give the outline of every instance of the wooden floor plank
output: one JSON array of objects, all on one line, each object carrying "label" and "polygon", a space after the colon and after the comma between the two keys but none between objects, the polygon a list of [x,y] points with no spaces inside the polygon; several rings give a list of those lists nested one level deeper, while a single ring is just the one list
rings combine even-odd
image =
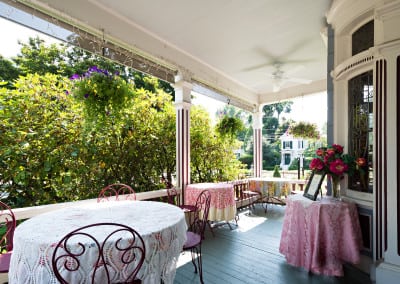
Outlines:
[{"label": "wooden floor plank", "polygon": [[[202,245],[203,269],[204,283],[216,284],[227,283],[232,284],[241,283],[256,284],[254,283],[280,284],[370,284],[371,282],[368,275],[349,265],[345,265],[345,277],[332,277],[312,274],[302,269],[288,265],[283,255],[279,254],[279,245],[285,207],[277,205],[269,205],[266,214],[260,204],[251,214],[246,210],[241,210],[237,228],[235,225],[231,231],[227,225],[214,228],[215,238],[208,229]],[[180,256],[174,284],[200,283],[198,274],[194,274],[194,267],[191,261],[190,253],[186,252]]]}]

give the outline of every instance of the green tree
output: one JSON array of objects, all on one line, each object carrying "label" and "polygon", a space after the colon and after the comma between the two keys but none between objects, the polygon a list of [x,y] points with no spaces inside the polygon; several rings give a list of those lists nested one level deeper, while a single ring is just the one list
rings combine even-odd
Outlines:
[{"label": "green tree", "polygon": [[14,90],[0,89],[0,115],[2,122],[0,129],[1,134],[0,149],[0,169],[1,191],[9,193],[9,202],[16,206],[22,206],[56,202],[65,198],[75,200],[78,195],[74,181],[80,177],[75,175],[73,170],[82,166],[76,158],[77,145],[80,140],[81,116],[74,103],[65,92],[68,87],[69,81],[58,76],[48,74],[42,77],[36,74],[22,77],[16,82]]},{"label": "green tree", "polygon": [[32,73],[32,74],[36,73],[40,75],[43,75],[47,73],[54,74],[58,74],[62,75],[67,65],[65,60],[64,55],[66,48],[64,45],[54,43],[46,47],[45,41],[36,36],[35,38],[29,38],[28,43],[24,43],[20,42],[18,43],[22,46],[20,52],[17,56],[12,58],[12,59],[22,74],[26,75]]},{"label": "green tree", "polygon": [[224,181],[236,179],[243,165],[235,158],[234,150],[240,148],[240,143],[236,140],[219,135],[213,128],[211,125],[211,120],[206,110],[201,107],[193,107],[191,111],[191,174],[192,182],[201,182]]},{"label": "green tree", "polygon": [[7,87],[10,88],[12,87],[13,83],[18,77],[20,74],[19,69],[15,67],[12,61],[4,58],[4,57],[0,55],[0,82],[3,81],[7,82]]},{"label": "green tree", "polygon": [[[28,75],[18,78],[12,90],[2,87],[0,91],[0,117],[2,118],[0,148],[0,190],[9,196],[7,202],[17,207],[28,206],[96,197],[99,189],[110,183],[121,182],[134,186],[136,191],[146,191],[161,188],[160,178],[165,175],[170,181],[175,171],[175,111],[172,98],[173,88],[168,84],[150,76],[144,75],[130,69],[71,47],[55,46],[46,47],[40,39],[32,39],[23,48],[22,52],[14,61],[17,70]],[[220,136],[212,126],[205,111],[198,111],[193,107],[191,120],[192,160],[193,181],[216,181],[236,178],[242,165],[235,157],[234,151],[240,147],[238,140]],[[118,72],[134,90],[133,103],[120,105],[120,116],[107,115],[103,121],[94,127],[84,123],[87,119],[83,110],[83,104],[73,97],[73,82],[67,78],[76,73],[85,72],[88,67],[94,65],[112,72]],[[86,62],[79,61],[79,55],[83,56]]]}]

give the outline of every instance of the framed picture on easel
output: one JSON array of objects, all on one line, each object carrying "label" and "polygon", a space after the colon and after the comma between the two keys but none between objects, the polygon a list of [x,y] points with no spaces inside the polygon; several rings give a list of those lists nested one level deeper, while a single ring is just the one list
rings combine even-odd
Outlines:
[{"label": "framed picture on easel", "polygon": [[324,173],[320,173],[313,171],[307,184],[303,195],[308,198],[315,201],[317,197],[319,192],[321,189],[321,185],[324,179],[326,174]]}]

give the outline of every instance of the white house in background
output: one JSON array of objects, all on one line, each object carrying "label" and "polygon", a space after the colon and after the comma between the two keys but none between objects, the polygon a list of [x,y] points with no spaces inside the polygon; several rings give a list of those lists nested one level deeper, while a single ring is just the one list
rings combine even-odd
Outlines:
[{"label": "white house in background", "polygon": [[292,135],[287,132],[286,132],[280,137],[281,143],[281,159],[280,168],[283,170],[288,170],[291,163],[302,155],[305,149],[307,149],[308,145],[308,141],[301,138],[296,138]]}]

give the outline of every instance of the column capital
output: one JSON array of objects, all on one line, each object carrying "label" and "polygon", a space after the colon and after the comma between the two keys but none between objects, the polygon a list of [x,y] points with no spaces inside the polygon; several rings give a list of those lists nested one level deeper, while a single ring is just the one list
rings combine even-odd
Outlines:
[{"label": "column capital", "polygon": [[188,77],[182,76],[177,75],[175,79],[176,81],[173,85],[175,92],[175,101],[176,103],[180,103],[184,102],[189,103],[191,102],[191,92],[193,88],[193,85]]},{"label": "column capital", "polygon": [[263,116],[263,112],[261,111],[256,111],[258,112],[254,112],[252,113],[253,119],[253,129],[261,129],[263,124],[262,120]]},{"label": "column capital", "polygon": [[176,109],[183,109],[190,110],[191,106],[191,103],[187,102],[177,102],[174,104]]}]

